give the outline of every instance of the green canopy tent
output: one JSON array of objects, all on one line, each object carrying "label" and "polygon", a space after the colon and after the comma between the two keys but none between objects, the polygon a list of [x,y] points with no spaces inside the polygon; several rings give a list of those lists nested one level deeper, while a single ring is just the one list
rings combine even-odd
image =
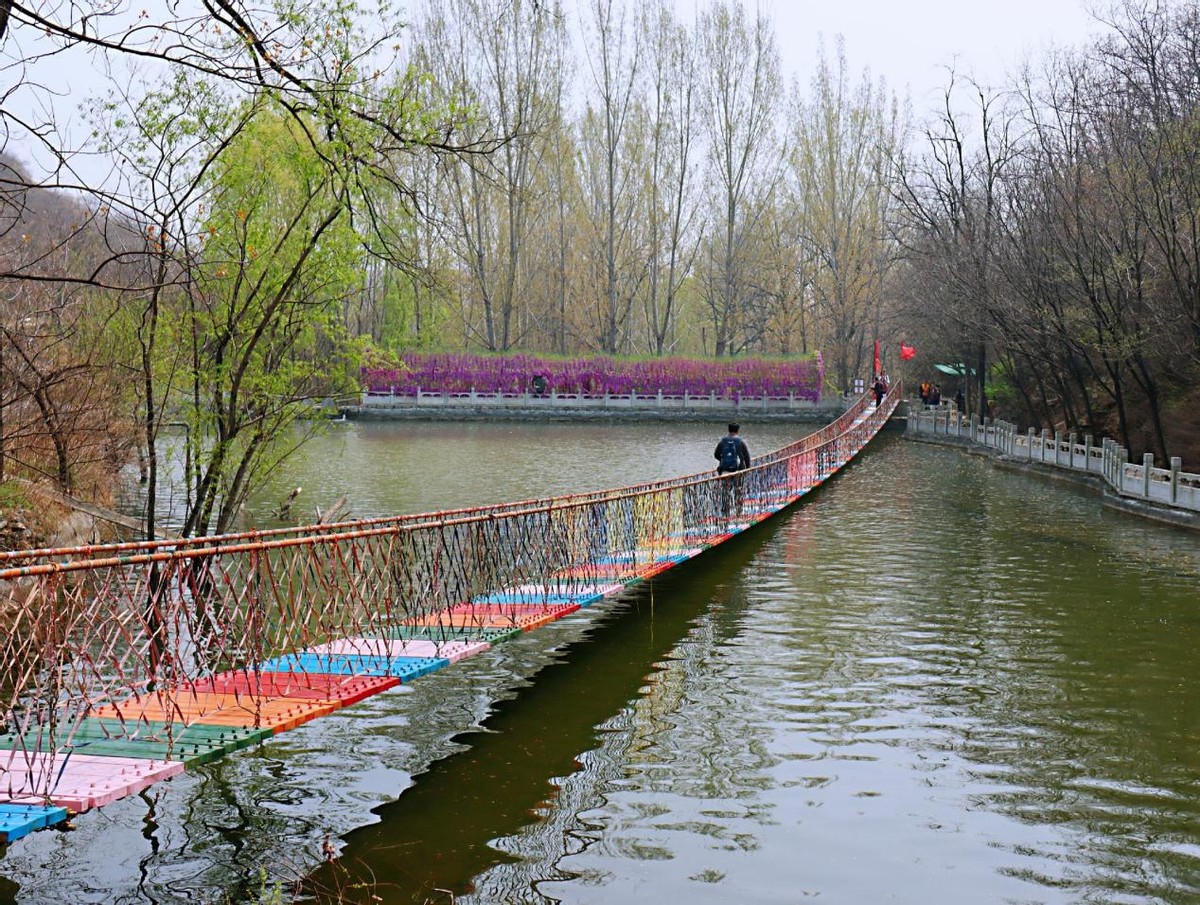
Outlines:
[{"label": "green canopy tent", "polygon": [[978,372],[973,368],[967,368],[964,364],[960,363],[956,365],[942,364],[935,364],[934,367],[939,371],[946,374],[958,377],[963,377],[968,375],[973,376]]}]

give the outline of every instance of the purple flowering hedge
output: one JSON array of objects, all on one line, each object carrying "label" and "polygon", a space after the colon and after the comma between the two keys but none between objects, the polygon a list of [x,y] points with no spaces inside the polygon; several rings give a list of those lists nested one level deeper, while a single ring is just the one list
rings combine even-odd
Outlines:
[{"label": "purple flowering hedge", "polygon": [[797,398],[818,401],[823,378],[823,364],[819,353],[811,357],[782,359],[750,358],[710,359],[658,358],[653,359],[573,358],[545,358],[524,354],[495,356],[460,353],[404,353],[402,369],[363,369],[362,378],[368,392],[415,395],[418,390],[437,392],[523,393],[536,390],[535,377],[544,380],[546,393],[600,395],[653,394],[705,396],[712,394],[730,398],[793,395]]}]

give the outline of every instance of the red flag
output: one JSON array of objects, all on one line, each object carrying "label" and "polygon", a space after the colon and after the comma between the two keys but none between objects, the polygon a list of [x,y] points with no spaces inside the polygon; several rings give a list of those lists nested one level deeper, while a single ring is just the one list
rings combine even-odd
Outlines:
[{"label": "red flag", "polygon": [[881,355],[880,341],[877,338],[874,343],[874,373],[877,377],[882,374]]},{"label": "red flag", "polygon": [[901,342],[900,347],[900,356],[901,360],[909,360],[915,357],[916,351],[915,347],[904,342]]}]

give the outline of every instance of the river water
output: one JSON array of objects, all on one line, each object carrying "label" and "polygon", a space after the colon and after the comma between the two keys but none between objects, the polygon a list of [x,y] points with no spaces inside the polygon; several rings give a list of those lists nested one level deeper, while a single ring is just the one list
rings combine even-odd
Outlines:
[{"label": "river water", "polygon": [[[1200,902],[1200,688],[1194,680],[1200,628],[1200,537],[1102,510],[1095,495],[1070,485],[997,469],[986,460],[892,436],[882,436],[838,477],[788,512],[633,592],[123,801],[79,817],[72,832],[41,832],[10,847],[0,866],[0,901],[241,902],[258,900],[277,877],[301,879],[303,896],[360,902],[591,903],[994,902]],[[314,506],[345,493],[355,514],[466,504],[628,482],[707,467],[718,431],[706,425],[351,425],[319,441],[250,508],[263,522],[283,490],[298,483]],[[752,452],[773,448],[804,428],[746,428]],[[323,842],[340,853],[316,871]]]}]

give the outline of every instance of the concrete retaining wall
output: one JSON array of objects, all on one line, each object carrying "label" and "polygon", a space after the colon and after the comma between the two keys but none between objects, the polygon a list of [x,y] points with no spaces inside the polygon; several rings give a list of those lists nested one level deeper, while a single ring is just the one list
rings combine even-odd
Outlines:
[{"label": "concrete retaining wall", "polygon": [[803,423],[827,423],[837,418],[852,401],[839,398],[824,399],[817,403],[789,396],[727,398],[714,395],[704,396],[641,395],[531,394],[435,393],[424,392],[414,395],[364,394],[358,405],[342,408],[347,417],[364,420],[440,419],[445,420],[485,419],[539,420],[622,420],[707,421],[716,420],[779,421]]}]

